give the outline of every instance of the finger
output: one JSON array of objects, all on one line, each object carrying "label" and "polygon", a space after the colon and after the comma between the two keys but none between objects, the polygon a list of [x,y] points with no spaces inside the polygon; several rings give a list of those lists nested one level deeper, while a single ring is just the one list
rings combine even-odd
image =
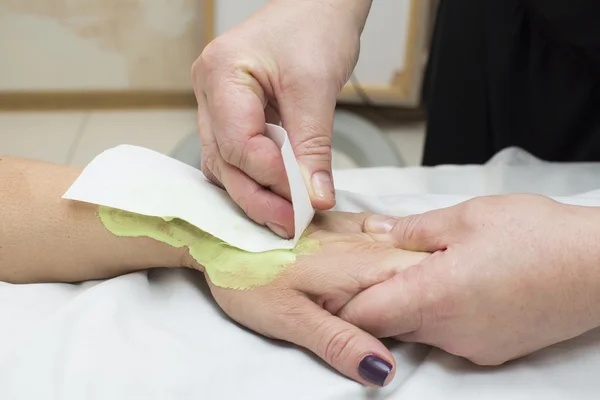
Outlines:
[{"label": "finger", "polygon": [[203,91],[197,86],[195,86],[196,95],[198,106],[198,129],[201,145],[201,169],[206,178],[218,186],[224,188],[218,175],[220,175],[217,169],[219,164],[220,158],[212,130],[211,122],[206,103],[206,99]]},{"label": "finger", "polygon": [[392,243],[397,247],[408,250],[429,252],[433,252],[446,249],[450,242],[452,235],[452,231],[457,225],[457,210],[453,207],[444,209],[436,210],[421,214],[413,215],[401,218],[377,215],[369,216],[365,221],[363,228],[363,232],[367,233],[375,240]]},{"label": "finger", "polygon": [[[244,292],[220,288],[212,285],[209,275],[207,280],[213,296],[219,305],[232,319],[258,333],[270,338],[287,341],[310,350],[341,373],[361,383],[372,386],[383,386],[391,381],[395,372],[395,360],[387,348],[376,338],[360,329],[332,315],[299,292],[291,290],[279,291],[275,294],[258,290]],[[261,302],[266,307],[257,307]]]},{"label": "finger", "polygon": [[384,338],[418,332],[422,325],[422,305],[423,293],[419,290],[421,283],[422,266],[417,265],[400,272],[390,279],[369,288],[360,293],[348,302],[337,314],[340,318],[370,333],[379,338]]},{"label": "finger", "polygon": [[237,168],[223,162],[219,169],[221,172],[220,178],[234,202],[253,220],[259,224],[264,225],[280,236],[286,238],[290,238],[294,236],[294,215],[292,203],[272,192],[262,187]]},{"label": "finger", "polygon": [[[319,252],[319,263],[323,266],[311,274],[299,274],[293,278],[293,288],[308,295],[323,308],[331,313],[335,314],[357,294],[364,290],[394,277],[397,273],[424,261],[430,255],[426,253],[411,252],[376,243],[356,242],[353,246],[353,256],[349,260],[339,255],[348,249],[347,243],[341,245],[329,244],[326,250]],[[296,271],[302,271],[305,260],[309,263],[315,263],[312,258],[298,257],[296,264]],[[340,266],[344,268],[344,275],[340,277]],[[335,286],[331,286],[330,282],[336,282]]]},{"label": "finger", "polygon": [[311,351],[341,373],[357,381],[370,386],[384,386],[392,380],[395,372],[395,360],[387,348],[376,338],[362,330],[332,315],[318,306],[307,298],[299,295],[291,308],[293,314],[284,315],[283,320],[276,329],[278,338],[294,343]]},{"label": "finger", "polygon": [[333,124],[337,93],[330,93],[326,90],[312,86],[308,86],[294,90],[290,90],[285,98],[279,99],[280,113],[284,128],[290,133],[290,141],[301,168],[314,207],[319,210],[327,210],[335,206],[335,193],[331,169],[332,153],[332,140]]},{"label": "finger", "polygon": [[[234,201],[253,221],[266,226],[281,237],[289,238],[294,236],[294,220],[292,203],[280,196],[289,192],[289,185],[285,176],[286,190],[279,190],[279,195],[273,191],[263,187],[257,182],[239,169],[226,163],[218,149],[217,140],[213,134],[211,121],[208,105],[208,100],[203,96],[199,96],[199,129],[203,146],[203,171],[208,179],[225,188]],[[281,154],[279,149],[272,141],[277,153]]]},{"label": "finger", "polygon": [[289,201],[291,200],[289,185],[280,149],[275,142],[264,136],[265,125],[267,120],[266,111],[269,119],[277,121],[277,116],[270,110],[265,110],[266,101],[263,89],[257,81],[248,73],[242,73],[238,71],[235,78],[228,76],[220,76],[218,82],[210,81],[207,88],[207,102],[219,151],[224,161],[242,171],[257,183]]}]

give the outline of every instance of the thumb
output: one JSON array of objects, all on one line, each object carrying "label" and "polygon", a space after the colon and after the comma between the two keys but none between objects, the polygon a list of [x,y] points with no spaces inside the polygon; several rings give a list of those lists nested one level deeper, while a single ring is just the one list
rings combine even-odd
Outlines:
[{"label": "thumb", "polygon": [[328,94],[326,90],[309,86],[310,90],[298,92],[289,97],[285,97],[280,104],[280,111],[283,127],[288,131],[291,144],[303,174],[313,206],[319,210],[329,210],[335,205],[335,193],[332,174],[332,136],[336,99],[335,94]]},{"label": "thumb", "polygon": [[422,284],[424,265],[418,265],[402,271],[392,278],[366,289],[350,300],[337,314],[340,318],[351,324],[361,328],[379,338],[385,338],[412,333],[416,333],[421,329],[422,319],[422,305],[423,293],[418,289]]},{"label": "thumb", "polygon": [[313,352],[341,373],[357,381],[369,386],[385,386],[392,380],[395,372],[395,361],[389,350],[377,338],[329,313],[304,296],[297,299],[300,303],[295,310],[301,312],[293,314],[293,320],[282,324],[281,339],[292,342]]},{"label": "thumb", "polygon": [[372,215],[366,218],[363,224],[363,232],[369,234],[373,239],[392,243],[397,247],[407,250],[430,252],[434,252],[446,249],[449,244],[451,230],[456,227],[456,213],[454,208],[447,208],[401,218],[378,215]]}]

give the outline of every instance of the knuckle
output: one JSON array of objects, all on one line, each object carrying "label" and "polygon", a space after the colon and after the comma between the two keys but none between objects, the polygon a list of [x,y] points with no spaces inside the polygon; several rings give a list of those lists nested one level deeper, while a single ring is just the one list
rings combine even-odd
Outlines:
[{"label": "knuckle", "polygon": [[470,218],[475,218],[480,216],[485,215],[495,206],[497,202],[497,198],[493,196],[487,196],[485,197],[479,197],[471,199],[463,203],[464,208],[462,213]]},{"label": "knuckle", "polygon": [[192,63],[191,70],[192,83],[195,85],[199,83],[200,81],[201,70],[200,63],[200,56]]},{"label": "knuckle", "polygon": [[230,195],[234,202],[241,208],[243,212],[251,218],[253,219],[257,218],[254,212],[254,203],[252,199],[257,196],[258,192],[260,191],[260,187],[255,187],[247,191],[233,189],[235,190],[229,192]]},{"label": "knuckle", "polygon": [[218,46],[219,45],[215,46],[215,39],[206,45],[201,53],[192,64],[191,72],[193,81],[196,82],[200,81],[201,76],[206,74],[209,69],[208,67],[216,62],[218,58]]},{"label": "knuckle", "polygon": [[204,48],[200,55],[193,64],[192,70],[200,72],[205,70],[212,65],[216,64],[220,58],[221,50],[221,44],[219,40],[215,39],[208,43]]},{"label": "knuckle", "polygon": [[240,53],[235,48],[231,46],[230,41],[219,36],[206,45],[201,53],[193,63],[191,69],[193,82],[196,83],[213,79],[219,79],[218,76],[222,76],[225,72],[233,70],[237,65],[242,63]]},{"label": "knuckle", "polygon": [[213,76],[219,79],[226,77],[233,77],[235,71],[245,71],[251,68],[255,63],[254,59],[250,54],[229,38],[225,35],[218,37],[205,46],[203,50],[192,66],[192,73],[199,74],[209,77]]},{"label": "knuckle", "polygon": [[[396,230],[396,233],[403,242],[410,242],[421,237],[426,236],[430,233],[428,228],[426,224],[423,224],[423,217],[420,213],[419,215],[413,215],[408,217],[404,220],[404,224],[396,224],[393,229]],[[398,228],[402,231],[397,232]]]},{"label": "knuckle", "polygon": [[[305,322],[308,316],[305,305],[297,301],[294,295],[288,290],[289,286],[289,278],[282,277],[271,283],[269,292],[273,293],[265,298],[265,304],[269,304],[269,311],[266,317],[269,323],[267,325],[271,327],[270,331],[277,332],[274,336],[280,339],[290,341],[298,344],[298,333],[303,331],[306,326]],[[309,336],[303,335],[305,338]]]},{"label": "knuckle", "polygon": [[482,222],[481,218],[485,216],[489,209],[489,204],[487,199],[481,198],[477,198],[466,201],[462,205],[462,209],[459,215],[459,222],[463,227],[470,228],[475,228],[479,226]]},{"label": "knuckle", "polygon": [[205,177],[219,187],[224,188],[223,182],[222,184],[221,180],[221,173],[219,168],[219,164],[215,158],[202,156],[200,168]]},{"label": "knuckle", "polygon": [[212,178],[216,178],[213,173],[209,165],[208,161],[204,160],[202,160],[201,165],[201,170],[204,175],[209,179],[212,180]]},{"label": "knuckle", "polygon": [[322,345],[322,353],[326,361],[332,365],[337,365],[343,362],[346,355],[350,354],[351,350],[354,346],[356,337],[351,331],[350,329],[344,329],[336,332],[325,337],[324,342]]},{"label": "knuckle", "polygon": [[[269,140],[256,140],[265,138],[261,137],[251,137],[246,140],[239,140],[227,138],[220,140],[220,146],[219,148],[221,156],[226,162],[240,169],[252,178],[264,181],[273,180],[268,177],[276,176],[278,172],[283,171],[283,161],[269,145],[276,146]],[[277,182],[268,182],[272,184]]]},{"label": "knuckle", "polygon": [[248,156],[247,142],[242,141],[232,138],[226,138],[220,138],[219,143],[219,151],[223,159],[228,163],[242,169],[245,163]]},{"label": "knuckle", "polygon": [[213,170],[217,162],[217,156],[214,151],[207,147],[209,146],[203,146],[201,152],[201,164],[202,170],[203,172],[207,172],[209,170]]},{"label": "knuckle", "polygon": [[[310,156],[315,155],[326,156],[331,157],[332,145],[332,140],[330,135],[316,134],[311,135],[309,134],[296,143],[295,149],[297,154]],[[323,131],[323,129],[319,127],[315,127],[314,129],[304,129],[308,132],[315,131]]]}]

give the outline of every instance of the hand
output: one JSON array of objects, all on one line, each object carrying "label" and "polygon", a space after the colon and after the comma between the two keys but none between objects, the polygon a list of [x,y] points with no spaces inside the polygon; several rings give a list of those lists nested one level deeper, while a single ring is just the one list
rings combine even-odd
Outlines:
[{"label": "hand", "polygon": [[277,124],[282,121],[301,167],[313,205],[317,210],[327,210],[334,206],[335,200],[331,172],[331,136],[337,95],[349,77],[357,61],[362,24],[357,16],[362,7],[365,20],[370,1],[363,0],[351,5],[338,1],[323,0],[319,1],[271,1],[245,22],[220,36],[208,45],[194,64],[192,69],[194,88],[198,103],[199,130],[202,144],[202,170],[209,179],[224,188],[249,217],[259,224],[267,226],[282,237],[294,237],[293,213],[287,179],[279,149],[271,140],[263,136],[266,121]]},{"label": "hand", "polygon": [[308,230],[308,236],[319,241],[320,245],[318,252],[309,256],[300,257],[295,264],[278,276],[271,284],[246,291],[231,290],[209,285],[217,303],[235,321],[267,337],[288,341],[311,350],[343,374],[366,385],[381,386],[390,382],[394,374],[394,358],[385,346],[371,335],[334,316],[350,299],[362,290],[388,279],[404,268],[419,262],[427,255],[395,249],[391,244],[375,242],[361,231],[366,214],[328,212],[317,216]]},{"label": "hand", "polygon": [[419,264],[402,271],[394,278],[365,290],[349,302],[338,314],[341,318],[366,330],[379,337],[394,337],[403,341],[429,344],[482,365],[497,365],[581,334],[598,326],[600,319],[600,267],[598,263],[600,209],[570,206],[537,195],[511,195],[477,198],[452,207],[396,220],[378,216],[368,219],[364,227],[376,240],[393,241],[398,247],[434,253]]}]

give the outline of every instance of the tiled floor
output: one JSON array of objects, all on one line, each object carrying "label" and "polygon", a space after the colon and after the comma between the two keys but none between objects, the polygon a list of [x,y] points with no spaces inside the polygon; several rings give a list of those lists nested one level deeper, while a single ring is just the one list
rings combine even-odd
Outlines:
[{"label": "tiled floor", "polygon": [[[11,155],[77,166],[84,166],[103,150],[121,144],[130,144],[142,146],[167,154],[171,152],[183,138],[196,130],[196,109],[184,110],[105,111],[73,112],[0,113],[0,155]],[[415,165],[419,163],[422,151],[423,137],[423,124],[385,126],[381,128],[387,133],[402,155],[407,165]],[[346,155],[334,152],[334,168],[345,168],[355,166],[354,162]]]}]

